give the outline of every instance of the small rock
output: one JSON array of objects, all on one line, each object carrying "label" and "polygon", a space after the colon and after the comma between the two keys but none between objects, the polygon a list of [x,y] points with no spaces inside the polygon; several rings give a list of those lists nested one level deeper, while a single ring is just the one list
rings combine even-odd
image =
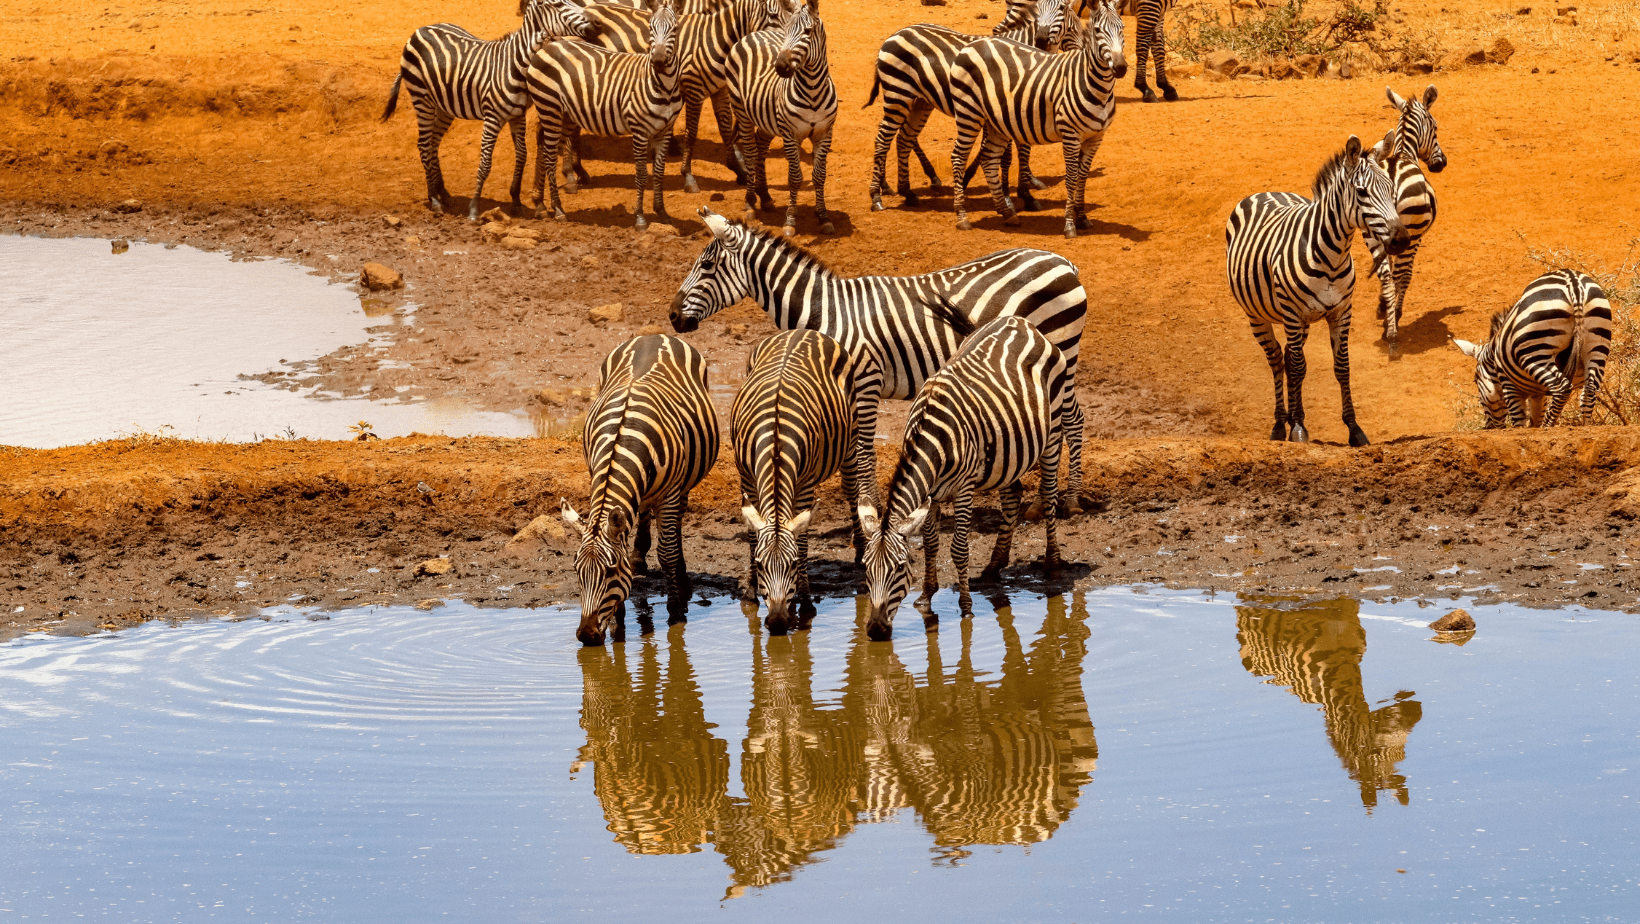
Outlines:
[{"label": "small rock", "polygon": [[602,324],[612,322],[621,322],[624,318],[624,309],[622,303],[612,303],[590,309],[588,313],[588,320],[595,324]]},{"label": "small rock", "polygon": [[1471,616],[1464,609],[1455,609],[1436,621],[1429,624],[1428,628],[1440,632],[1467,632],[1476,630],[1476,624]]},{"label": "small rock", "polygon": [[924,6],[947,6],[947,0],[921,0],[921,4]]},{"label": "small rock", "polygon": [[538,242],[543,240],[546,235],[542,230],[522,227],[511,227],[507,233],[508,237],[523,238]]},{"label": "small rock", "polygon": [[384,224],[389,228],[398,228],[402,223],[401,219],[392,215],[387,215],[383,217]]},{"label": "small rock", "polygon": [[1485,53],[1485,58],[1488,62],[1499,65],[1506,65],[1514,54],[1516,49],[1508,39],[1500,36]]},{"label": "small rock", "polygon": [[728,326],[729,333],[738,340],[746,340],[750,334],[750,325],[743,323],[730,323]]},{"label": "small rock", "polygon": [[664,333],[663,328],[657,324],[647,324],[640,328],[638,332],[638,336],[646,336],[659,335]]},{"label": "small rock", "polygon": [[1227,77],[1234,77],[1246,73],[1249,69],[1236,54],[1226,50],[1220,50],[1209,53],[1203,61],[1205,70],[1221,74]]},{"label": "small rock", "polygon": [[678,236],[678,231],[673,225],[662,223],[651,223],[647,229],[648,233],[656,235],[674,237]]},{"label": "small rock", "polygon": [[1294,67],[1292,63],[1284,59],[1279,59],[1271,64],[1267,72],[1267,76],[1274,80],[1280,80],[1293,79],[1299,76],[1299,72]]},{"label": "small rock", "polygon": [[133,199],[128,199],[122,201],[114,206],[112,210],[118,213],[130,214],[142,211],[143,205],[139,200]]},{"label": "small rock", "polygon": [[1556,15],[1561,16],[1566,16],[1571,14],[1577,12],[1578,8],[1574,5],[1568,5],[1570,6],[1556,7]]},{"label": "small rock", "polygon": [[503,554],[516,558],[531,558],[545,550],[574,552],[579,543],[556,515],[541,515],[534,519],[510,539],[503,548]]},{"label": "small rock", "polygon": [[1174,66],[1170,66],[1167,70],[1169,77],[1187,78],[1200,77],[1204,72],[1204,66],[1199,62],[1187,62]]},{"label": "small rock", "polygon": [[725,195],[720,192],[715,192],[709,195],[709,201],[716,202],[725,201]]},{"label": "small rock", "polygon": [[1355,72],[1352,62],[1346,61],[1340,65],[1338,72],[1339,77],[1346,80],[1353,79]]},{"label": "small rock", "polygon": [[1516,14],[1518,16],[1523,16],[1530,15],[1532,11],[1532,7],[1524,7],[1517,9]]},{"label": "small rock", "polygon": [[453,569],[453,564],[449,558],[432,558],[424,561],[417,565],[414,573],[419,576],[437,576],[449,574]]},{"label": "small rock", "polygon": [[1421,59],[1408,64],[1403,68],[1404,72],[1410,75],[1426,75],[1431,73],[1435,70],[1433,62],[1426,59]]},{"label": "small rock", "polygon": [[552,388],[543,388],[537,393],[536,397],[541,403],[557,407],[563,406],[566,402],[566,397],[560,390]]},{"label": "small rock", "polygon": [[436,607],[444,606],[444,601],[437,598],[428,598],[415,602],[414,608],[421,611],[429,611]]},{"label": "small rock", "polygon": [[976,14],[975,19],[980,20],[988,20],[989,18],[988,14],[984,12]]},{"label": "small rock", "polygon": [[1555,17],[1554,22],[1558,24],[1576,27],[1578,24],[1578,18],[1575,13]]},{"label": "small rock", "polygon": [[480,219],[487,222],[497,222],[505,224],[511,221],[511,216],[499,206],[497,206],[480,214]]},{"label": "small rock", "polygon": [[516,236],[507,236],[500,241],[502,247],[506,249],[518,250],[531,249],[537,247],[537,241],[531,238]]},{"label": "small rock", "polygon": [[587,254],[581,258],[580,265],[584,268],[591,269],[596,268],[600,265],[600,261],[597,255],[593,254]]},{"label": "small rock", "polygon": [[404,243],[407,248],[413,249],[417,249],[421,247],[423,243],[419,236],[411,235],[406,238]]},{"label": "small rock", "polygon": [[365,264],[362,271],[360,282],[366,289],[373,291],[395,290],[403,287],[403,278],[398,272],[382,264],[371,262]]},{"label": "small rock", "polygon": [[480,233],[487,241],[496,242],[507,236],[509,232],[509,228],[507,224],[503,222],[494,222],[492,221],[480,227]]},{"label": "small rock", "polygon": [[111,241],[112,254],[119,254],[126,253],[129,249],[129,245],[128,241],[121,239]]},{"label": "small rock", "polygon": [[1293,64],[1294,68],[1306,78],[1313,79],[1324,75],[1330,66],[1326,58],[1315,54],[1304,54],[1294,59]]}]

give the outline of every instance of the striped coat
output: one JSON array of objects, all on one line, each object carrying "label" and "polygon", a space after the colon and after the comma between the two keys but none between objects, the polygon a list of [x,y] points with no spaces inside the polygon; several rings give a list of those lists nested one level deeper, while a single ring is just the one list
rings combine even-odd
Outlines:
[{"label": "striped coat", "polygon": [[1022,479],[1032,468],[1038,469],[1047,536],[1044,564],[1051,572],[1059,563],[1054,511],[1058,501],[1058,468],[1063,436],[1063,410],[1071,385],[1063,356],[1038,329],[1019,316],[996,319],[976,329],[955,358],[925,383],[909,413],[902,454],[888,487],[881,516],[873,509],[862,509],[860,517],[866,538],[864,561],[871,606],[865,627],[872,640],[885,640],[891,636],[893,618],[908,589],[909,539],[921,529],[925,559],[924,598],[937,590],[938,503],[954,501],[955,519],[951,552],[960,593],[968,594],[968,547],[974,494],[1000,487],[1003,523],[981,581],[997,580],[1006,564],[1024,490]]},{"label": "striped coat", "polygon": [[1586,274],[1565,268],[1546,273],[1531,282],[1511,310],[1493,315],[1489,342],[1479,346],[1464,340],[1453,341],[1463,352],[1476,360],[1475,379],[1488,430],[1508,426],[1554,426],[1572,393],[1581,392],[1580,413],[1585,420],[1590,416],[1602,382],[1612,337],[1612,308],[1600,284]]},{"label": "striped coat", "polygon": [[[690,491],[706,476],[716,459],[719,446],[718,425],[707,382],[706,362],[700,353],[676,337],[649,334],[629,341],[614,350],[603,364],[599,391],[587,415],[582,444],[591,478],[590,505],[584,519],[564,499],[562,516],[582,537],[575,565],[580,580],[582,619],[577,635],[584,644],[598,645],[613,628],[616,642],[624,639],[625,600],[630,593],[634,562],[643,570],[650,543],[650,522],[657,513],[660,519],[659,557],[675,622],[686,610],[691,585],[683,561],[681,523]],[[637,526],[635,543],[628,533]]]},{"label": "striped coat", "polygon": [[1395,188],[1397,211],[1409,237],[1408,246],[1398,254],[1391,254],[1375,239],[1368,237],[1367,242],[1381,286],[1377,315],[1385,322],[1384,335],[1393,353],[1397,351],[1398,326],[1417,251],[1422,238],[1433,226],[1436,216],[1436,200],[1434,191],[1419,163],[1424,162],[1432,173],[1439,173],[1446,166],[1446,157],[1437,140],[1435,122],[1428,109],[1437,97],[1436,87],[1429,85],[1422,98],[1403,99],[1386,86],[1389,101],[1401,112],[1398,124],[1385,139],[1391,154],[1389,165]]}]

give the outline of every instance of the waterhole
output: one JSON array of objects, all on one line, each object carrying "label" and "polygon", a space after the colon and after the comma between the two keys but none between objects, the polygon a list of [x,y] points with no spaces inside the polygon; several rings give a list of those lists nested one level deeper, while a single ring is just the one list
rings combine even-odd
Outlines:
[{"label": "waterhole", "polygon": [[26,637],[0,647],[0,906],[12,920],[102,915],[118,920],[536,921],[861,919],[936,921],[1364,921],[1622,920],[1636,908],[1638,622],[1622,614],[1473,607],[1478,633],[1439,641],[1423,625],[1436,615],[1413,604],[1285,601],[1118,588],[974,598],[974,617],[962,620],[951,593],[934,597],[942,629],[926,637],[912,612],[888,644],[865,641],[855,599],[824,600],[812,631],[771,639],[736,601],[718,598],[693,607],[687,625],[665,626],[664,607],[633,612],[662,624],[619,645],[581,649],[570,609],[374,608],[319,615],[281,608],[249,621],[158,624],[86,639]]}]

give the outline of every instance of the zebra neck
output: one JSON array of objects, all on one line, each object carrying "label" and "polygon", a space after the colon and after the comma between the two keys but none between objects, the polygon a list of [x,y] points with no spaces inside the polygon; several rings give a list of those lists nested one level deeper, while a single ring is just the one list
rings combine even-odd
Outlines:
[{"label": "zebra neck", "polygon": [[956,469],[968,455],[968,442],[959,423],[941,414],[942,426],[937,428],[939,433],[932,432],[926,406],[920,408],[926,413],[919,415],[914,405],[913,420],[908,426],[902,458],[896,467],[887,492],[883,525],[884,530],[904,521],[921,505],[935,502],[935,493],[957,473]]},{"label": "zebra neck", "polygon": [[1418,156],[1417,132],[1410,122],[1403,118],[1400,122],[1396,136],[1394,155],[1399,161],[1417,163]]},{"label": "zebra neck", "polygon": [[836,305],[846,282],[818,263],[815,259],[783,241],[760,235],[752,235],[750,252],[745,255],[753,281],[753,297],[766,311],[777,328],[784,330],[808,329],[821,330],[823,318],[820,309]]},{"label": "zebra neck", "polygon": [[1088,91],[1088,95],[1103,99],[1112,93],[1114,88],[1114,71],[1105,65],[1099,54],[1099,41],[1091,25],[1081,34],[1081,46],[1076,53],[1079,57],[1074,70],[1076,79]]},{"label": "zebra neck", "polygon": [[1309,207],[1312,213],[1309,223],[1322,233],[1324,240],[1338,242],[1345,261],[1350,260],[1349,253],[1355,233],[1360,227],[1358,210],[1352,207],[1353,185],[1349,180],[1346,170],[1339,168],[1328,178],[1321,195],[1312,201]]}]

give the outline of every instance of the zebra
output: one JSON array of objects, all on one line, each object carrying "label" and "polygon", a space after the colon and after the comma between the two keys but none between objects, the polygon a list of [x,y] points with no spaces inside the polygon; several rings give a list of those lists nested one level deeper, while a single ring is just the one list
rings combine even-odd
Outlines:
[{"label": "zebra", "polygon": [[620,54],[576,41],[549,42],[535,53],[528,71],[528,87],[539,117],[534,194],[538,205],[537,218],[545,215],[544,183],[551,174],[551,207],[555,220],[566,219],[560,201],[556,168],[566,124],[601,135],[632,137],[637,193],[634,226],[641,231],[649,225],[643,210],[644,189],[649,161],[653,159],[653,208],[658,219],[667,219],[662,191],[668,136],[680,108],[676,15],[672,0],[660,0],[650,20],[650,51],[646,54]]},{"label": "zebra", "polygon": [[[701,320],[748,297],[762,306],[778,329],[816,329],[839,341],[847,350],[872,352],[883,373],[882,398],[911,400],[927,379],[956,353],[961,341],[983,323],[1001,316],[1022,316],[1036,325],[1062,353],[1073,382],[1087,306],[1077,267],[1067,258],[1047,251],[1021,248],[1001,251],[933,273],[903,277],[882,276],[840,277],[807,250],[780,236],[752,229],[702,208],[698,211],[713,237],[679,287],[669,316],[675,332],[696,331]],[[1067,398],[1066,420],[1069,455],[1066,509],[1075,514],[1081,504],[1083,415],[1075,389]],[[862,434],[876,434],[876,406],[861,411]]]},{"label": "zebra", "polygon": [[[1572,269],[1560,269],[1543,274],[1528,285],[1513,308],[1493,314],[1488,342],[1480,345],[1454,338],[1455,346],[1476,361],[1475,379],[1488,430],[1523,425],[1554,427],[1571,393],[1581,390],[1581,417],[1588,419],[1600,389],[1611,344],[1612,309],[1606,293],[1594,278]],[[1545,397],[1549,399],[1547,411],[1543,407]]]},{"label": "zebra", "polygon": [[477,180],[469,209],[469,220],[477,220],[482,192],[490,170],[495,141],[503,123],[510,127],[515,154],[515,168],[510,193],[514,213],[521,209],[520,195],[526,158],[525,135],[525,75],[533,49],[548,37],[585,34],[591,26],[583,11],[566,0],[521,0],[522,27],[497,41],[485,41],[452,24],[442,23],[421,27],[407,40],[381,121],[386,122],[395,113],[401,85],[406,84],[418,118],[418,147],[425,174],[430,211],[441,214],[450,195],[443,180],[438,148],[454,119],[482,120],[484,124]]},{"label": "zebra", "polygon": [[[807,571],[808,528],[818,486],[841,468],[844,494],[852,514],[860,502],[862,486],[875,483],[875,452],[857,414],[877,406],[882,382],[881,369],[870,352],[848,352],[837,341],[817,331],[801,329],[779,332],[758,343],[748,358],[745,383],[732,404],[730,430],[743,500],[742,513],[752,530],[749,596],[754,602],[760,589],[768,598],[767,626],[772,634],[785,634],[789,626],[804,627],[814,616]],[[793,619],[792,599],[794,589],[800,605],[800,619]],[[859,525],[855,521],[856,549],[865,548]]]},{"label": "zebra", "polygon": [[[1173,8],[1175,0],[1118,0],[1118,15],[1134,16],[1135,21],[1136,75],[1133,87],[1141,92],[1143,103],[1154,103],[1158,99],[1146,80],[1146,57],[1154,61],[1157,75],[1157,86],[1162,89],[1164,100],[1178,101],[1178,93],[1168,80],[1165,71],[1165,41],[1164,18],[1166,13]],[[1077,16],[1093,7],[1095,0],[1078,0]]]},{"label": "zebra", "polygon": [[[883,111],[876,142],[870,191],[873,211],[881,211],[889,146],[897,141],[898,193],[909,207],[917,205],[920,199],[911,191],[909,157],[915,152],[932,188],[938,188],[938,174],[917,140],[934,110],[952,115],[949,71],[959,49],[977,37],[944,26],[924,23],[901,28],[886,39],[879,50],[870,98],[862,108],[869,108],[882,93]],[[991,34],[1046,48],[1057,27],[1056,19],[1064,8],[1061,0],[1007,0],[1005,13]],[[1045,184],[1030,175],[1028,156],[1020,157],[1021,187],[1045,188]]]},{"label": "zebra", "polygon": [[1430,84],[1421,98],[1402,99],[1387,86],[1386,95],[1400,113],[1398,124],[1385,139],[1395,158],[1393,175],[1398,215],[1409,236],[1409,244],[1401,254],[1391,256],[1369,236],[1367,243],[1382,288],[1376,315],[1385,322],[1384,336],[1394,352],[1405,293],[1411,279],[1413,263],[1422,237],[1432,227],[1436,217],[1436,201],[1434,191],[1419,164],[1420,159],[1432,173],[1441,173],[1447,162],[1436,136],[1436,124],[1428,109],[1437,97],[1436,87]]},{"label": "zebra", "polygon": [[[1075,53],[1049,54],[1002,38],[975,39],[959,51],[951,73],[952,96],[958,132],[952,155],[954,176],[961,173],[976,140],[984,136],[978,156],[998,211],[1004,215],[1007,226],[1020,223],[998,174],[1001,157],[1008,141],[1024,146],[1060,141],[1065,157],[1066,206],[1064,232],[1067,238],[1075,237],[1078,228],[1089,228],[1083,203],[1087,173],[1115,110],[1115,50],[1122,47],[1122,22],[1112,0],[1095,0],[1095,14],[1086,36],[1076,16],[1060,16],[1061,44],[1078,44]],[[968,231],[964,183],[953,183],[957,228]]]},{"label": "zebra", "polygon": [[787,234],[795,233],[797,193],[802,181],[800,142],[809,139],[813,153],[812,173],[816,216],[822,234],[836,233],[825,206],[826,163],[838,108],[837,94],[829,70],[826,33],[814,0],[779,0],[784,27],[756,32],[738,41],[730,51],[727,75],[728,92],[737,125],[737,148],[751,175],[746,194],[747,218],[751,218],[760,198],[765,211],[775,208],[767,187],[765,156],[769,139],[782,138],[787,161],[790,195],[784,227]]},{"label": "zebra", "polygon": [[[1385,153],[1383,144],[1364,152],[1358,137],[1351,135],[1343,149],[1328,160],[1314,177],[1311,200],[1288,192],[1264,192],[1242,199],[1228,218],[1226,228],[1226,268],[1230,289],[1249,319],[1255,337],[1263,349],[1274,379],[1275,419],[1271,440],[1289,439],[1295,442],[1308,442],[1300,393],[1306,368],[1303,350],[1311,323],[1327,320],[1350,446],[1368,446],[1369,440],[1356,422],[1349,381],[1348,342],[1355,272],[1350,248],[1358,228],[1394,254],[1405,249],[1409,238],[1396,213],[1393,182],[1378,160]],[[1273,331],[1279,325],[1286,333],[1285,351]],[[1284,376],[1291,408],[1283,403]]]},{"label": "zebra", "polygon": [[[602,364],[600,387],[586,418],[582,446],[591,476],[590,506],[584,519],[565,498],[561,503],[563,519],[581,535],[575,563],[580,583],[582,617],[576,637],[586,645],[600,645],[611,629],[616,642],[624,641],[624,612],[635,566],[645,573],[652,518],[660,514],[659,560],[667,588],[672,622],[681,621],[691,590],[682,552],[681,523],[690,491],[705,477],[715,462],[719,447],[718,425],[707,382],[706,363],[701,354],[679,338],[648,334],[618,346]],[[635,546],[627,532],[636,524]]]},{"label": "zebra", "polygon": [[864,560],[871,606],[865,629],[873,641],[889,639],[893,620],[909,584],[909,538],[921,530],[925,557],[924,599],[931,597],[938,587],[938,503],[954,500],[955,524],[951,549],[960,594],[968,596],[968,559],[973,497],[976,491],[1000,488],[1003,523],[980,581],[996,581],[1007,563],[1024,491],[1023,476],[1037,467],[1046,533],[1045,568],[1052,574],[1060,565],[1054,515],[1058,497],[1058,468],[1063,439],[1064,409],[1071,381],[1063,355],[1042,332],[1023,318],[999,317],[974,330],[959,353],[923,385],[908,417],[902,454],[887,489],[882,513],[863,504],[858,514],[866,540]]}]

